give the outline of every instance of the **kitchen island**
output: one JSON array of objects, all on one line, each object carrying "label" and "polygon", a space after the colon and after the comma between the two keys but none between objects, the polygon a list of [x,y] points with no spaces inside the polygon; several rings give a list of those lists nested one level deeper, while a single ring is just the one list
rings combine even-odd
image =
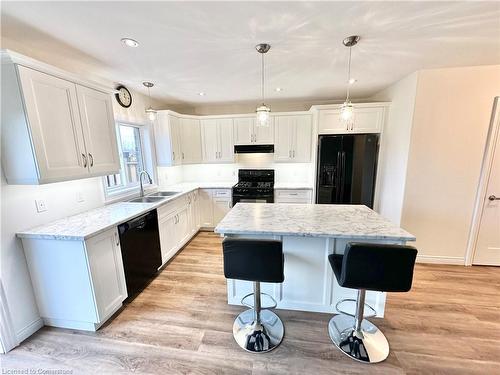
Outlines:
[{"label": "kitchen island", "polygon": [[[348,242],[363,242],[401,244],[415,240],[414,236],[384,218],[366,206],[360,205],[277,204],[271,203],[237,203],[217,226],[214,231],[226,237],[273,239],[282,241],[285,260],[284,267],[285,279],[282,284],[262,283],[262,291],[271,295],[277,302],[277,308],[316,312],[337,313],[336,303],[346,298],[356,298],[356,290],[339,287],[328,262],[328,254],[342,254]],[[252,282],[227,279],[228,304],[240,305],[241,298],[252,291]],[[367,292],[366,302],[374,308],[379,318],[384,316],[386,293],[378,292]],[[355,303],[344,303],[342,309],[354,313]]]}]

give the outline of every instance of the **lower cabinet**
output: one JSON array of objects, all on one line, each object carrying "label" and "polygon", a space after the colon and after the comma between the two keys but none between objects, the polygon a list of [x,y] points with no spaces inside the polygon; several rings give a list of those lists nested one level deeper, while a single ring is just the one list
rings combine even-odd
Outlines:
[{"label": "lower cabinet", "polygon": [[307,204],[312,203],[312,190],[308,189],[276,189],[274,194],[275,196],[275,203],[300,203]]},{"label": "lower cabinet", "polygon": [[230,210],[232,206],[232,200],[231,189],[199,189],[199,210],[201,217],[200,223],[202,228],[209,229],[215,228],[223,218]]},{"label": "lower cabinet", "polygon": [[122,301],[128,298],[118,233],[116,227],[89,238],[84,241],[51,239],[23,238],[22,240],[40,315],[46,325],[67,328],[95,331],[114,313],[122,306]]}]

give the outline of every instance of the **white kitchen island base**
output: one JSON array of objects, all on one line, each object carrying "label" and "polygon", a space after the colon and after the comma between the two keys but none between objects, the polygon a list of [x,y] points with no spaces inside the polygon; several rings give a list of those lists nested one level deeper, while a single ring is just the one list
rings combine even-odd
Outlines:
[{"label": "white kitchen island base", "polygon": [[[284,309],[339,314],[336,305],[344,299],[356,299],[358,290],[339,287],[328,260],[329,254],[343,254],[347,243],[352,242],[399,244],[403,245],[416,238],[393,224],[365,206],[355,205],[270,204],[252,203],[237,203],[219,224],[215,231],[225,237],[260,239],[272,239],[282,241],[284,256],[284,282],[280,284],[261,283],[261,291],[270,295],[276,300],[278,309]],[[228,304],[241,305],[241,299],[246,295],[253,292],[253,282],[227,279]],[[382,292],[366,291],[366,303],[375,309],[377,317],[384,317],[386,293]],[[339,307],[352,315],[355,311],[355,302],[343,302]],[[267,302],[264,296],[262,306],[272,305],[271,301]],[[367,308],[364,313],[370,313]]]},{"label": "white kitchen island base", "polygon": [[[343,254],[347,242],[364,242],[377,243],[404,244],[406,241],[374,240],[369,241],[315,237],[273,236],[251,235],[226,235],[235,238],[273,239],[282,241],[284,254],[284,268],[285,280],[282,284],[266,283],[261,283],[261,291],[270,295],[277,301],[277,309],[281,309],[329,313],[340,313],[336,308],[337,303],[344,299],[356,299],[358,290],[339,287],[328,260],[328,254]],[[241,305],[241,299],[246,295],[253,292],[253,282],[247,281],[228,279],[227,283],[228,303],[234,305]],[[375,309],[377,317],[383,317],[386,297],[386,293],[382,292],[367,291],[366,298],[366,303]],[[354,314],[355,310],[355,302],[345,302],[340,307],[345,311]],[[263,306],[272,304],[263,296]]]}]

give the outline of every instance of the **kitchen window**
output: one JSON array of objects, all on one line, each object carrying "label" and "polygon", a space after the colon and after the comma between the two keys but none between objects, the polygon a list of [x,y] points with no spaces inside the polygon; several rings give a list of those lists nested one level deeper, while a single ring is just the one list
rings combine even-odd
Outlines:
[{"label": "kitchen window", "polygon": [[[155,178],[151,152],[152,148],[149,127],[144,125],[117,123],[117,136],[120,161],[120,172],[116,174],[110,175],[104,177],[104,184],[107,200],[109,200],[130,194],[134,194],[139,189],[139,175],[142,170],[147,170],[154,182]],[[145,187],[152,187],[145,177],[143,181]]]}]

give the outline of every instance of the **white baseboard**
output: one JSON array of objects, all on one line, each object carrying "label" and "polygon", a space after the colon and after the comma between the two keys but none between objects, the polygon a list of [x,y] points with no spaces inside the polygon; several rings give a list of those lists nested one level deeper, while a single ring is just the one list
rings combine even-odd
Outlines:
[{"label": "white baseboard", "polygon": [[45,325],[42,319],[43,318],[38,318],[17,332],[16,335],[19,342],[21,342],[36,332]]},{"label": "white baseboard", "polygon": [[425,263],[438,264],[461,265],[465,265],[465,259],[462,257],[437,256],[427,255],[417,255],[417,260],[416,258],[417,263]]}]

